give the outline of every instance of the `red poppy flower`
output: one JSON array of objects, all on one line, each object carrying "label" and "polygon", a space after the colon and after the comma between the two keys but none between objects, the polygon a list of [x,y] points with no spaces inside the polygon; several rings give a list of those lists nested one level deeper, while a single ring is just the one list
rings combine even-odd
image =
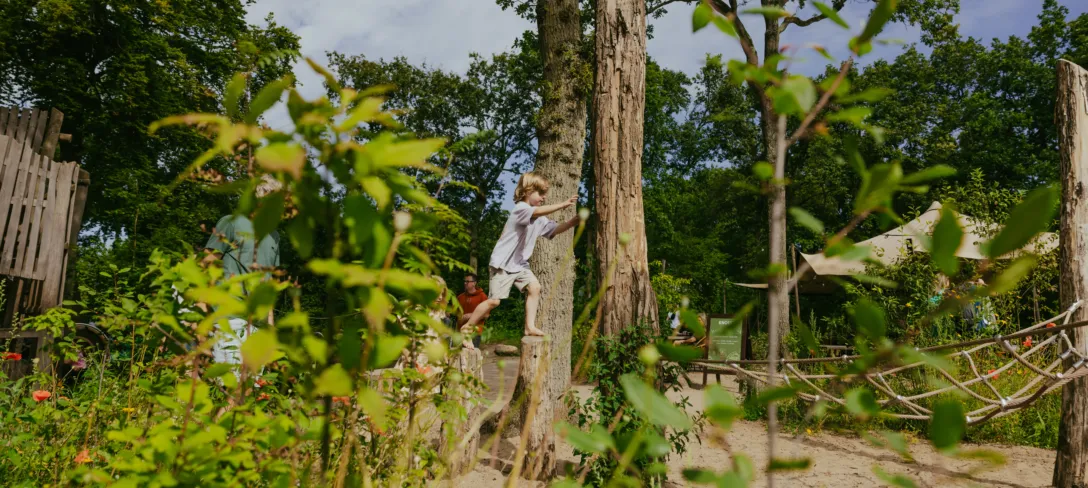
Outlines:
[{"label": "red poppy flower", "polygon": [[0,359],[7,360],[18,361],[22,360],[22,354],[18,353],[10,352],[0,353]]},{"label": "red poppy flower", "polygon": [[350,397],[346,396],[342,396],[340,397],[333,397],[332,399],[333,403],[342,403],[346,405],[350,403]]},{"label": "red poppy flower", "polygon": [[996,379],[1000,376],[999,375],[994,369],[990,369],[988,373],[991,378]]},{"label": "red poppy flower", "polygon": [[1032,338],[1030,337],[1026,337],[1023,343],[1024,346],[1027,347],[1032,347]]},{"label": "red poppy flower", "polygon": [[1055,324],[1053,323],[1047,323],[1045,327],[1047,328],[1051,328],[1055,326]]},{"label": "red poppy flower", "polygon": [[431,371],[431,367],[428,365],[423,365],[421,366],[417,366],[417,371],[422,374],[425,375],[429,374]]},{"label": "red poppy flower", "polygon": [[32,393],[32,397],[36,402],[40,402],[45,400],[51,397],[51,392],[42,390],[37,390]]},{"label": "red poppy flower", "polygon": [[78,464],[82,464],[91,462],[92,460],[89,454],[89,450],[84,449],[75,457],[74,462]]},{"label": "red poppy flower", "polygon": [[261,393],[257,398],[258,401],[262,401],[267,400],[270,398],[268,394],[266,393]]},{"label": "red poppy flower", "polygon": [[267,385],[268,385],[268,383],[265,379],[261,378],[260,378],[256,380],[256,385],[259,387],[263,387]]}]

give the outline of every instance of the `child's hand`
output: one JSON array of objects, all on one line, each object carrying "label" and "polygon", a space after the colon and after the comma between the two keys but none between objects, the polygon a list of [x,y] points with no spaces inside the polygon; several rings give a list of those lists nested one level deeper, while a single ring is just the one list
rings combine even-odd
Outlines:
[{"label": "child's hand", "polygon": [[572,206],[576,204],[577,202],[578,196],[576,195],[564,202],[564,208]]}]

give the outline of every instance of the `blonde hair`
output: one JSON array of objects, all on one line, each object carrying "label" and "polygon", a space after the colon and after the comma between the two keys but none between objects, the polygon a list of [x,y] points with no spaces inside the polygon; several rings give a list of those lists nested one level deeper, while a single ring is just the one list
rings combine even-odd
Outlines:
[{"label": "blonde hair", "polygon": [[256,197],[262,198],[272,193],[282,189],[283,185],[270,174],[265,174],[261,176],[261,180],[255,189]]},{"label": "blonde hair", "polygon": [[542,196],[548,192],[550,185],[546,177],[534,172],[526,172],[520,176],[514,192],[514,202],[522,202],[526,197],[534,191],[538,191]]},{"label": "blonde hair", "polygon": [[436,275],[432,275],[432,279],[435,281],[438,286],[439,290],[439,295],[436,299],[436,303],[444,303],[447,297],[448,289],[446,282],[441,276]]}]

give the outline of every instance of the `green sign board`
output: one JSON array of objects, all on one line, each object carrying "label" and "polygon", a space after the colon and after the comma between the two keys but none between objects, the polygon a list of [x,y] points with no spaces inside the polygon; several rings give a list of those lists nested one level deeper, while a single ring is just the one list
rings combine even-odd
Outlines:
[{"label": "green sign board", "polygon": [[708,340],[707,359],[718,361],[733,361],[745,359],[745,329],[743,321],[736,321],[732,315],[712,315],[708,317],[709,323],[707,328]]}]

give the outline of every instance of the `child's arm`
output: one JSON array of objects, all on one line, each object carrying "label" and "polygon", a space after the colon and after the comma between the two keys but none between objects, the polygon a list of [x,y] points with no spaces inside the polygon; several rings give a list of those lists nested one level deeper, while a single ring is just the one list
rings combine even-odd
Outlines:
[{"label": "child's arm", "polygon": [[562,223],[558,224],[552,233],[550,237],[554,237],[561,234],[566,231],[576,226],[580,222],[580,218],[576,215],[569,220]]},{"label": "child's arm", "polygon": [[533,212],[533,218],[545,216],[576,204],[577,200],[577,194],[566,201],[556,204],[536,207]]}]

